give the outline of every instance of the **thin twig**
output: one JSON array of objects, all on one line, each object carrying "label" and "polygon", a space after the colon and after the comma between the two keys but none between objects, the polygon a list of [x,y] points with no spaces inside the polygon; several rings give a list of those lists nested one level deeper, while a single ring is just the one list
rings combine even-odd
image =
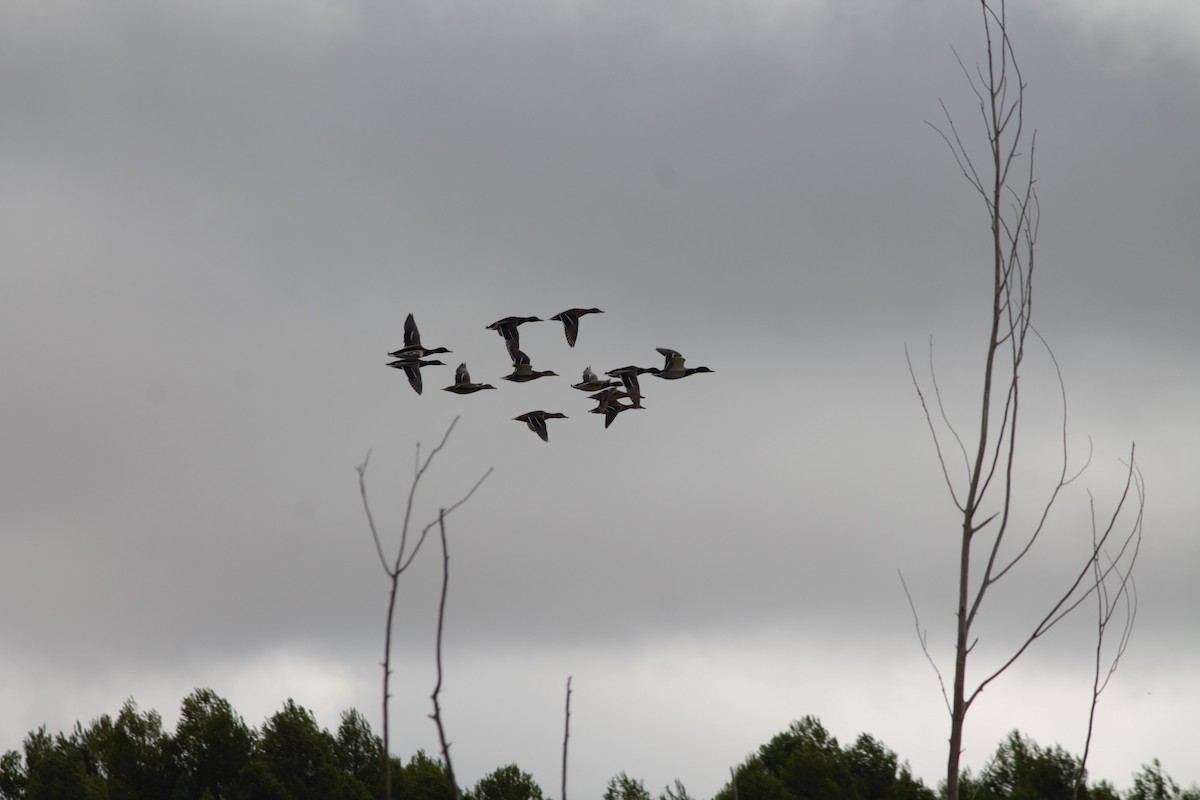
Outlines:
[{"label": "thin twig", "polygon": [[572,691],[571,686],[572,677],[568,676],[566,687],[565,714],[562,762],[562,777],[561,800],[567,800],[567,773],[568,745],[570,725],[570,703]]},{"label": "thin twig", "polygon": [[970,470],[970,463],[966,448],[956,428],[950,421],[940,391],[933,355],[933,337],[931,336],[929,342],[929,373],[939,411],[943,422],[954,438],[959,448],[963,461],[964,471],[969,480]]},{"label": "thin twig", "polygon": [[359,477],[360,494],[371,532],[381,564],[385,572],[388,572],[388,566],[367,497],[365,482],[365,475],[372,452],[370,448],[363,462],[356,467]]},{"label": "thin twig", "polygon": [[[1115,591],[1110,594],[1098,559],[1093,562],[1093,572],[1097,587],[1097,633],[1093,669],[1092,697],[1090,701],[1084,746],[1072,791],[1072,800],[1077,799],[1086,777],[1086,768],[1094,735],[1096,714],[1099,700],[1117,669],[1129,643],[1137,611],[1136,587],[1132,573],[1140,549],[1142,517],[1140,512],[1132,527],[1138,541],[1123,573],[1112,558],[1108,562],[1118,578]],[[1101,678],[1104,644],[1108,628],[1117,609],[1124,606],[1124,621],[1119,639],[1105,674]],[[1097,531],[1094,496],[1089,491],[1089,497],[1093,550],[1098,552],[1101,547]],[[1145,500],[1141,478],[1139,473],[1134,477],[1139,507],[1143,509]],[[1131,473],[1136,469],[1136,464],[1130,463]]]},{"label": "thin twig", "polygon": [[919,643],[938,680],[948,713],[953,713],[943,677],[939,668],[929,652],[927,644],[927,633],[920,628],[919,616],[901,570],[897,570],[912,612]]},{"label": "thin twig", "polygon": [[473,494],[493,471],[494,467],[488,469],[466,494],[456,502],[443,510],[438,519],[432,521],[423,527],[417,541],[417,545],[413,549],[409,557],[400,568],[401,572],[407,569],[426,538],[428,533],[434,526],[439,524],[439,520],[443,514],[447,516],[470,499]]},{"label": "thin twig", "polygon": [[956,494],[941,447],[940,440],[933,422],[925,397],[915,373],[906,343],[904,348],[911,378],[927,422],[935,447],[939,464],[942,470],[944,479],[948,490],[955,505],[960,511],[964,510]]},{"label": "thin twig", "polygon": [[[393,570],[397,575],[405,569],[420,548],[420,543],[415,547],[407,562],[401,567],[401,563],[404,556],[415,493],[420,480],[435,457],[445,445],[460,417],[456,416],[449,425],[441,441],[427,456],[424,463],[416,471],[410,487],[404,518],[401,530],[401,540]],[[421,444],[417,443],[418,462],[419,464],[419,448]]]}]

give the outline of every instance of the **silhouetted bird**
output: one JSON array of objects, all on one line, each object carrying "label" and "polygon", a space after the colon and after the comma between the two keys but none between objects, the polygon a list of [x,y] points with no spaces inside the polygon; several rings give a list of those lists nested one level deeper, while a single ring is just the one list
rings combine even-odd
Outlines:
[{"label": "silhouetted bird", "polygon": [[632,396],[618,388],[609,388],[591,396],[598,401],[598,406],[588,413],[605,414],[605,428],[609,427],[619,414],[624,411],[645,408],[640,403],[640,397],[634,397],[635,402],[630,404],[623,404],[619,402],[621,398]]},{"label": "silhouetted bird", "polygon": [[620,381],[609,380],[605,378],[600,378],[589,366],[584,369],[581,382],[572,385],[572,388],[583,391],[594,392],[608,387],[621,385]]},{"label": "silhouetted bird", "polygon": [[515,421],[521,421],[526,423],[530,430],[538,434],[543,441],[548,441],[548,433],[546,420],[553,418],[567,418],[566,415],[559,412],[548,412],[541,410],[526,413],[514,418]]},{"label": "silhouetted bird", "polygon": [[422,376],[420,372],[421,368],[436,365],[446,365],[439,360],[406,360],[402,359],[387,363],[387,366],[403,370],[406,374],[410,384],[417,394],[422,394],[423,386]]},{"label": "silhouetted bird", "polygon": [[685,357],[678,352],[667,348],[656,348],[658,352],[664,356],[665,364],[663,370],[655,369],[648,370],[656,376],[665,379],[680,379],[698,373],[711,373],[715,371],[705,366],[690,368],[684,368]]},{"label": "silhouetted bird", "polygon": [[452,386],[446,387],[442,390],[460,394],[468,394],[487,389],[493,389],[497,388],[489,384],[484,384],[472,383],[470,377],[469,373],[464,362],[456,369],[455,382]]},{"label": "silhouetted bird", "polygon": [[635,366],[627,366],[605,372],[608,376],[618,378],[622,381],[632,400],[634,406],[639,406],[642,396],[638,379],[638,375],[650,372],[654,372],[657,368],[643,368]]},{"label": "silhouetted bird", "polygon": [[557,320],[563,322],[565,337],[570,347],[574,347],[577,339],[580,317],[587,314],[604,313],[603,311],[597,308],[584,309],[582,308],[572,308],[550,317],[551,320]]},{"label": "silhouetted bird", "polygon": [[527,382],[539,378],[549,376],[557,376],[557,373],[550,371],[539,371],[533,370],[528,356],[522,352],[518,350],[517,355],[513,363],[514,368],[512,373],[503,377],[503,379],[518,382]]},{"label": "silhouetted bird", "polygon": [[518,326],[527,322],[544,321],[537,317],[521,317],[509,316],[486,326],[486,328],[497,331],[501,337],[505,339],[510,357],[515,363],[519,350],[519,339]]},{"label": "silhouetted bird", "polygon": [[404,360],[414,361],[430,355],[453,352],[443,347],[439,347],[431,349],[424,348],[421,343],[418,329],[413,314],[409,313],[406,318],[404,325],[404,347],[396,351],[389,353],[391,357]]}]

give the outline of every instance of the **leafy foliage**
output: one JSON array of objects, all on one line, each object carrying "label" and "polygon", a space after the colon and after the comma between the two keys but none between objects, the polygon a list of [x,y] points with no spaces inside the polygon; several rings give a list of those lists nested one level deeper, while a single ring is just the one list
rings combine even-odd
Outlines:
[{"label": "leafy foliage", "polygon": [[659,800],[694,800],[687,791],[682,782],[676,779],[673,786],[664,787],[664,792],[660,795]]},{"label": "leafy foliage", "polygon": [[357,710],[352,709],[343,713],[334,745],[334,751],[338,766],[341,771],[365,787],[369,787],[371,795],[375,797],[381,796],[383,787],[382,742],[381,738],[373,734],[368,722]]},{"label": "leafy foliage", "polygon": [[[227,702],[208,689],[198,689],[184,699],[175,733],[165,731],[158,712],[141,712],[130,698],[114,718],[104,714],[86,727],[77,723],[70,732],[51,735],[44,726],[28,734],[21,749],[0,754],[0,800],[375,800],[384,794],[382,742],[359,711],[344,712],[335,735],[319,727],[312,712],[290,699],[257,730],[249,727]],[[866,733],[844,748],[816,718],[807,715],[760,747],[735,770],[736,786],[727,783],[714,800],[850,800],[936,800],[936,796],[882,743]],[[1070,800],[1080,760],[1058,746],[1044,748],[1015,730],[1005,738],[978,777],[964,772],[960,787],[974,800]],[[454,800],[456,792],[441,761],[419,750],[407,763],[391,757],[393,797],[397,800]],[[1076,800],[1200,800],[1200,789],[1181,790],[1156,759],[1133,777],[1133,788],[1122,796],[1105,782],[1082,787]],[[510,763],[479,779],[467,800],[548,800],[532,776]],[[622,772],[608,781],[603,800],[653,800],[643,782]],[[678,779],[658,796],[658,800],[694,800]]]},{"label": "leafy foliage", "polygon": [[418,751],[400,773],[398,795],[405,800],[455,800],[455,791],[444,766],[441,762],[429,756],[422,751]]},{"label": "leafy foliage", "polygon": [[209,689],[197,689],[183,701],[174,739],[174,755],[179,772],[177,783],[177,794],[184,797],[200,797],[206,793],[215,798],[225,797],[247,766],[257,742],[255,735],[234,711],[228,702]]},{"label": "leafy foliage", "polygon": [[1200,789],[1194,786],[1187,790],[1181,790],[1177,783],[1165,773],[1158,759],[1154,759],[1151,764],[1143,765],[1142,770],[1135,774],[1133,787],[1126,796],[1126,800],[1200,800]]},{"label": "leafy foliage", "polygon": [[[164,730],[158,712],[141,713],[132,699],[126,702],[115,719],[103,714],[86,728],[77,723],[69,735],[52,736],[42,727],[26,736],[21,753],[12,749],[0,756],[0,800],[307,800],[371,800],[382,795],[382,746],[363,716],[354,710],[344,713],[336,737],[318,727],[313,714],[290,699],[256,731],[248,727],[227,702],[208,689],[198,689],[184,700],[174,736]],[[404,782],[395,795],[410,800],[449,800],[455,793],[440,765],[419,752],[407,766],[395,765]]]},{"label": "leafy foliage", "polygon": [[[1071,800],[1080,762],[1058,745],[1046,749],[1014,730],[1004,740],[977,779],[966,773],[961,780],[964,796],[984,800]],[[1092,800],[1085,785],[1079,792],[1079,800]]]},{"label": "leafy foliage", "polygon": [[130,698],[123,706],[115,722],[106,715],[96,721],[85,735],[90,751],[95,755],[97,772],[106,779],[106,796],[112,800],[146,797],[169,797],[175,784],[178,768],[170,753],[170,737],[163,731],[161,716],[153,710],[144,715],[139,713],[135,702]]},{"label": "leafy foliage", "polygon": [[470,796],[471,800],[544,800],[543,792],[531,775],[523,771],[514,763],[499,768],[478,781]]},{"label": "leafy foliage", "polygon": [[717,800],[732,800],[735,794],[739,800],[934,800],[934,794],[909,773],[907,766],[898,767],[897,755],[868,734],[861,734],[851,747],[843,748],[815,717],[806,716],[775,737],[745,761],[736,773],[736,788],[728,784],[717,796]]},{"label": "leafy foliage", "polygon": [[641,780],[630,778],[624,771],[611,778],[603,796],[603,800],[653,800]]}]

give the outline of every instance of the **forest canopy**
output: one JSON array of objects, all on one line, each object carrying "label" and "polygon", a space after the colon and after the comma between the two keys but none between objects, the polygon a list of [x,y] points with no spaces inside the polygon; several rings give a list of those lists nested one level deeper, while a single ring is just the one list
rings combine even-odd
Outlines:
[{"label": "forest canopy", "polygon": [[[335,733],[319,726],[313,713],[290,699],[258,728],[249,727],[228,702],[209,689],[197,689],[183,700],[175,732],[166,731],[158,711],[141,712],[132,698],[112,717],[106,713],[85,726],[78,722],[70,732],[50,734],[43,726],[27,735],[20,750],[8,749],[0,759],[0,800],[218,800],[368,800],[383,797],[382,743],[362,714],[353,709],[343,712]],[[869,734],[860,734],[851,745],[841,746],[816,718],[808,715],[774,737],[731,770],[731,779],[712,800],[935,800],[942,795],[913,776],[897,754]],[[1132,777],[1130,789],[1120,793],[1105,781],[1087,785],[1077,798],[1071,797],[1079,759],[1058,746],[1043,747],[1015,730],[1007,736],[978,775],[963,771],[962,785],[975,800],[1200,800],[1198,788],[1182,790],[1155,760]],[[453,800],[456,793],[440,760],[418,750],[407,761],[392,756],[393,797],[414,800]],[[499,766],[471,787],[460,787],[459,794],[469,800],[542,800],[547,797],[533,777],[512,763]],[[641,781],[622,772],[608,781],[603,800],[695,800],[680,780],[655,795]]]}]

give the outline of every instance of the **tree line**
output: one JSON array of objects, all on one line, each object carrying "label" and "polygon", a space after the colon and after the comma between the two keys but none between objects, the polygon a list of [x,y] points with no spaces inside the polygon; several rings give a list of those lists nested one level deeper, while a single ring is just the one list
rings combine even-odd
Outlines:
[{"label": "tree line", "polygon": [[[250,728],[227,701],[209,689],[197,689],[184,699],[175,732],[167,732],[157,711],[141,712],[131,698],[113,718],[107,714],[65,733],[50,734],[43,726],[25,736],[21,750],[9,749],[0,759],[0,800],[371,800],[385,795],[381,740],[358,710],[343,711],[336,733],[319,727],[312,712],[290,700],[258,728]],[[944,783],[935,791],[916,778],[892,750],[865,732],[844,748],[814,716],[805,717],[774,737],[732,770],[730,780],[712,800],[937,800],[945,795]],[[1071,800],[1080,759],[1057,746],[1044,747],[1015,731],[1008,735],[979,773],[962,772],[961,787],[972,800]],[[468,789],[455,788],[442,762],[419,751],[407,761],[391,757],[392,796],[400,800],[454,800],[456,793],[468,800],[547,800],[539,784],[515,764],[500,766]],[[1182,790],[1155,760],[1133,776],[1133,786],[1122,794],[1105,781],[1085,786],[1078,800],[1200,800],[1198,787]],[[655,796],[640,781],[622,772],[608,781],[603,800],[695,800],[679,780]]]}]

